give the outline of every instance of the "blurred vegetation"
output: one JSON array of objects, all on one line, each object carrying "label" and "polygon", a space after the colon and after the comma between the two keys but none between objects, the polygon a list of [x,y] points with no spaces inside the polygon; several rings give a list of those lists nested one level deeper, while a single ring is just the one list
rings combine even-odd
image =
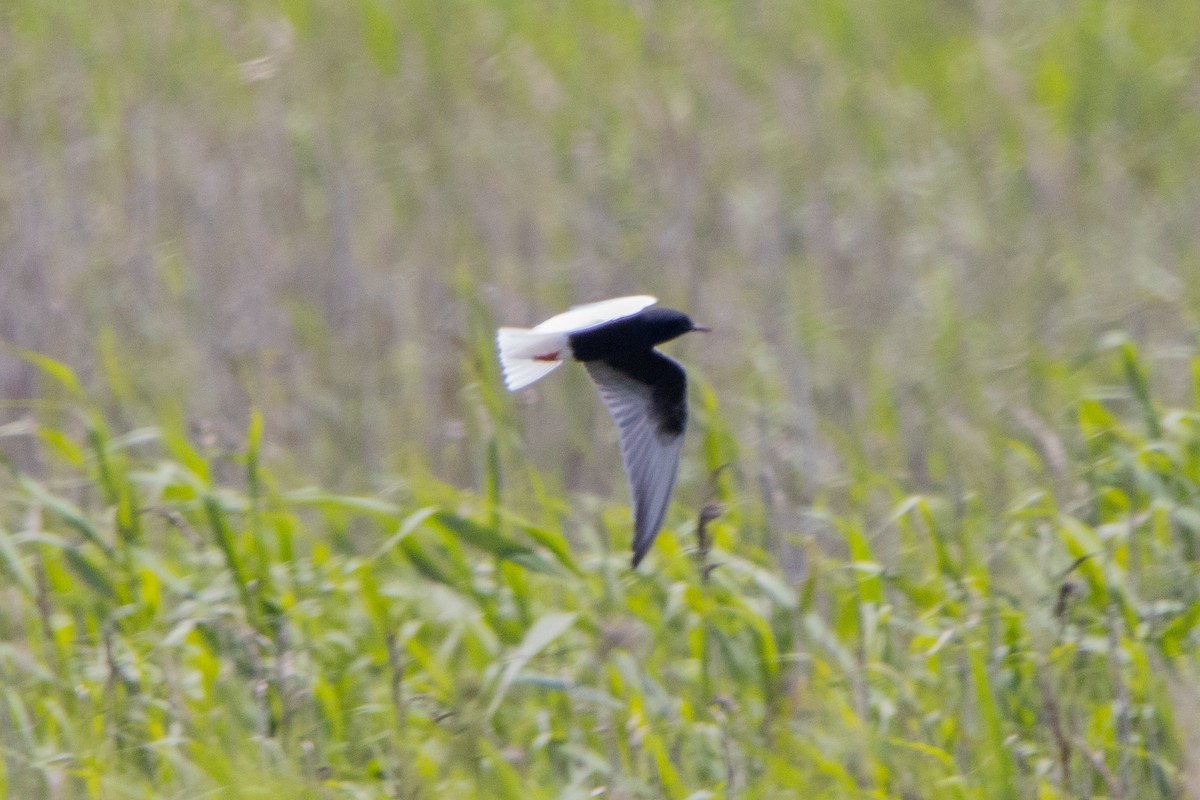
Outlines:
[{"label": "blurred vegetation", "polygon": [[[0,560],[0,791],[12,797],[555,797],[1180,797],[1200,794],[1198,673],[1200,434],[1196,345],[1200,299],[1200,5],[1191,0],[976,3],[833,0],[787,3],[452,0],[74,2],[10,0],[0,10]],[[612,426],[581,370],[565,370],[522,396],[503,393],[490,343],[495,324],[530,324],[576,301],[649,291],[718,331],[670,346],[692,375],[692,428],[669,528],[640,572],[627,570],[629,520]]]}]

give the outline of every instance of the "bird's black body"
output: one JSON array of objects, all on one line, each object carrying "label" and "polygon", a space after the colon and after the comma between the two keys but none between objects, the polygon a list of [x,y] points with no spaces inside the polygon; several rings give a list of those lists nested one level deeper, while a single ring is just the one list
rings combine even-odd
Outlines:
[{"label": "bird's black body", "polygon": [[668,341],[695,329],[695,325],[687,315],[672,309],[648,309],[630,317],[603,324],[571,335],[569,341],[575,359],[581,361],[601,361],[652,390],[653,417],[658,431],[663,436],[677,436],[683,433],[687,423],[686,378],[684,370],[678,363],[653,349],[655,345]]},{"label": "bird's black body", "polygon": [[575,359],[581,361],[606,360],[652,349],[655,345],[674,339],[692,330],[696,327],[690,318],[681,312],[671,309],[655,309],[651,308],[640,312],[632,316],[606,323],[572,334],[569,340]]}]

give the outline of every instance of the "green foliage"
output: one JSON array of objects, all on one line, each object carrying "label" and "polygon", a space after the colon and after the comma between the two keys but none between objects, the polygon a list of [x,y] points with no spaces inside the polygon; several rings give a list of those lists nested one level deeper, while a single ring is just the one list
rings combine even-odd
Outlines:
[{"label": "green foliage", "polygon": [[[1078,402],[1078,431],[1061,430],[1072,480],[1057,490],[1039,448],[1010,442],[1021,463],[1000,511],[981,510],[969,496],[907,495],[891,477],[862,467],[862,490],[815,504],[807,522],[792,531],[810,556],[805,578],[786,575],[744,535],[762,518],[727,485],[723,517],[704,516],[716,545],[695,554],[687,521],[671,525],[641,572],[629,572],[622,548],[593,550],[572,541],[578,524],[533,526],[505,509],[498,490],[484,499],[434,483],[394,499],[282,488],[261,460],[263,423],[256,413],[230,471],[153,429],[114,439],[84,405],[65,427],[22,431],[43,443],[44,479],[13,469],[0,485],[0,570],[6,613],[0,621],[2,786],[14,796],[160,797],[223,791],[237,796],[368,797],[780,797],[880,797],[1175,796],[1187,787],[1187,733],[1200,717],[1193,694],[1200,612],[1193,552],[1200,481],[1200,413],[1153,404],[1137,351],[1125,344],[1114,354],[1135,403]],[[705,394],[704,425],[725,430],[713,401]],[[40,365],[71,385],[70,369],[47,361]],[[881,491],[892,512],[875,515]]]}]

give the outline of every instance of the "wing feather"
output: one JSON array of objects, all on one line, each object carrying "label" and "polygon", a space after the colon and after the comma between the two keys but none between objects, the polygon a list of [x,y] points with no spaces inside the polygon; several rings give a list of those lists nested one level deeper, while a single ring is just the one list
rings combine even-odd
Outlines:
[{"label": "wing feather", "polygon": [[573,333],[630,316],[657,302],[657,298],[646,295],[638,295],[611,299],[575,306],[536,325],[532,330],[539,332],[556,332]]},{"label": "wing feather", "polygon": [[[664,423],[661,406],[664,401],[685,403],[684,396],[665,398],[655,395],[655,386],[642,382],[609,362],[593,361],[586,364],[604,403],[618,427],[622,460],[632,498],[635,522],[633,566],[637,566],[651,546],[662,525],[677,476],[684,438],[682,428],[673,431]],[[686,386],[682,367],[657,351],[650,351],[646,357],[654,360],[656,368],[678,371],[678,379],[670,385]]]}]

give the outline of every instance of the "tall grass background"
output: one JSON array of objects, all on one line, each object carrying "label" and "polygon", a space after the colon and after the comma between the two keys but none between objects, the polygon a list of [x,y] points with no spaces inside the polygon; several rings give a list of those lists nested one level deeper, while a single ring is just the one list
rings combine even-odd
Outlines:
[{"label": "tall grass background", "polygon": [[[305,0],[137,3],[13,0],[0,11],[0,577],[0,784],[10,797],[583,797],[1200,797],[1196,644],[1200,469],[1196,342],[1200,289],[1200,6],[1187,0],[1052,3],[823,1],[803,3]],[[668,528],[642,571],[626,569],[630,522],[611,424],[581,370],[565,369],[522,396],[503,393],[490,343],[495,324],[533,323],[571,303],[647,291],[717,330],[670,345],[692,377],[692,427]]]}]

